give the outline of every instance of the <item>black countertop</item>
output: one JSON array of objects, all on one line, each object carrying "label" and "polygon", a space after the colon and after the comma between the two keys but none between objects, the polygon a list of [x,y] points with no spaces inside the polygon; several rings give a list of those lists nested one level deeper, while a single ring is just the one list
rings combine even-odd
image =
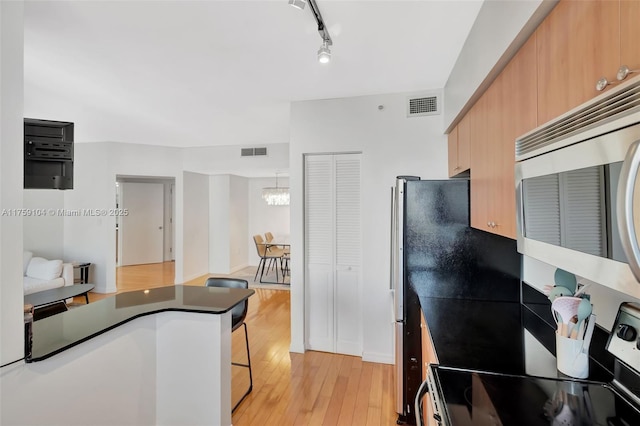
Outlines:
[{"label": "black countertop", "polygon": [[[429,297],[429,291],[421,291],[417,288],[418,296],[440,365],[509,374],[542,376],[543,377],[565,377],[555,369],[555,330],[545,317],[529,307],[518,302],[454,299]],[[611,373],[591,358],[589,379],[606,382],[612,379]],[[537,306],[541,314],[546,308],[542,306]]]},{"label": "black countertop", "polygon": [[249,298],[256,291],[248,289],[234,289],[213,287],[177,285],[123,293],[72,309],[66,312],[33,322],[33,340],[31,357],[27,362],[42,360],[136,318],[165,311],[178,311],[209,314],[221,314],[229,311],[236,305]]}]

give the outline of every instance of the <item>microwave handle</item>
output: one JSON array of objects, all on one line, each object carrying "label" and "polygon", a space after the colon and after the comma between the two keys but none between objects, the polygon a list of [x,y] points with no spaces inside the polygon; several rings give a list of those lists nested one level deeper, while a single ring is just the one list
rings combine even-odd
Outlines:
[{"label": "microwave handle", "polygon": [[618,229],[620,236],[623,249],[628,260],[629,265],[632,272],[638,281],[640,281],[640,248],[638,244],[636,229],[633,213],[633,198],[634,194],[636,177],[640,168],[640,139],[631,144],[628,149],[621,171],[617,191],[617,209]]}]

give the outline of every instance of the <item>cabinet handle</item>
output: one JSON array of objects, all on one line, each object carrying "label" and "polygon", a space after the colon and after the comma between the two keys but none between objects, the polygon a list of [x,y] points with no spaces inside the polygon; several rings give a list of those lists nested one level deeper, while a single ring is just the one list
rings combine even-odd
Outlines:
[{"label": "cabinet handle", "polygon": [[625,79],[629,74],[639,72],[640,70],[631,70],[627,65],[623,65],[618,69],[617,76],[617,80],[621,81]]},{"label": "cabinet handle", "polygon": [[597,81],[596,86],[596,90],[599,91],[603,91],[608,85],[612,85],[620,83],[617,81],[608,81],[607,77],[602,77]]},{"label": "cabinet handle", "polygon": [[487,226],[493,228],[497,227],[498,225],[497,226],[496,222],[490,221],[491,222],[487,222]]}]

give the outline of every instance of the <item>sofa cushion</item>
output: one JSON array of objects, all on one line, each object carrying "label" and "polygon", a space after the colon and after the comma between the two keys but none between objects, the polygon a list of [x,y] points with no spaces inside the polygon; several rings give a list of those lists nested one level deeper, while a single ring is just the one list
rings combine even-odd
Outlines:
[{"label": "sofa cushion", "polygon": [[26,276],[27,274],[27,269],[30,262],[33,256],[33,253],[29,251],[24,251],[23,254],[23,276]]},{"label": "sofa cushion", "polygon": [[23,277],[24,295],[26,295],[55,288],[64,287],[65,283],[64,279],[60,277],[53,280],[44,280],[33,278],[27,277]]},{"label": "sofa cushion", "polygon": [[62,260],[49,260],[38,257],[33,257],[29,263],[27,270],[26,276],[32,278],[44,280],[52,280],[60,277],[62,273]]}]

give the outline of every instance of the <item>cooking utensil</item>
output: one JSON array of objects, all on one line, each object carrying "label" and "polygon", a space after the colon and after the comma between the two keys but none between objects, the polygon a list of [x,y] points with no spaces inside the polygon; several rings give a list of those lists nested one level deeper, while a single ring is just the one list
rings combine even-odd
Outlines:
[{"label": "cooking utensil", "polygon": [[564,296],[573,296],[573,291],[570,290],[565,287],[560,286],[556,286],[552,288],[551,289],[548,296],[549,300],[553,303],[553,302],[557,297]]},{"label": "cooking utensil", "polygon": [[582,349],[582,353],[588,355],[590,343],[593,334],[596,321],[596,315],[591,313],[588,320],[588,324],[584,335]]},{"label": "cooking utensil", "polygon": [[575,293],[577,284],[576,276],[573,274],[562,269],[557,268],[554,274],[554,278],[556,286],[564,287],[570,290],[571,294]]},{"label": "cooking utensil", "polygon": [[581,296],[585,292],[588,287],[590,287],[591,283],[586,283],[588,284],[585,284],[576,291],[574,295],[576,297]]},{"label": "cooking utensil", "polygon": [[569,323],[573,317],[577,315],[578,307],[581,303],[582,299],[578,297],[568,296],[561,296],[555,298],[552,303],[552,309],[556,311],[562,318],[562,325],[559,330],[560,335],[566,337],[568,336],[567,332]]},{"label": "cooking utensil", "polygon": [[569,332],[570,338],[576,339],[578,335],[580,328],[582,322],[591,315],[592,311],[592,305],[588,299],[582,299],[577,309],[577,323],[573,326]]}]

